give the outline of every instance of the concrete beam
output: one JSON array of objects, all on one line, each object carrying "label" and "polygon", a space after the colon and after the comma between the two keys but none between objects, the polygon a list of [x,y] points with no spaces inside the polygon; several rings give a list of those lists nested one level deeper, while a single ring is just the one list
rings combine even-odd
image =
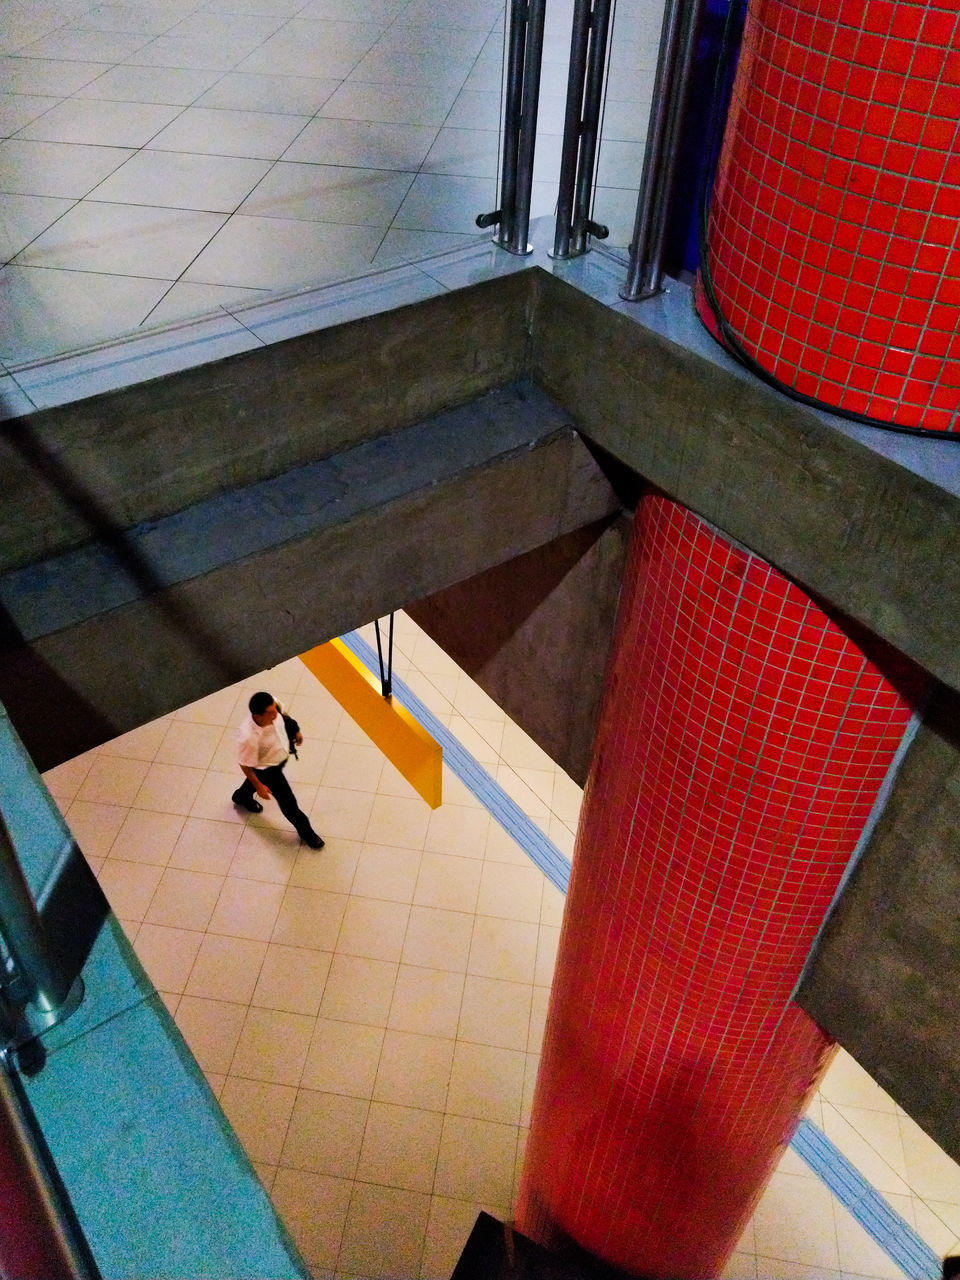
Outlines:
[{"label": "concrete beam", "polygon": [[956,1032],[960,1022],[960,697],[940,686],[932,700],[868,848],[826,928],[796,1002],[844,1046],[897,1101],[955,1160],[960,1160],[960,1056]]},{"label": "concrete beam", "polygon": [[103,525],[124,529],[339,451],[413,423],[523,376],[534,275],[526,271],[374,316],[269,345],[230,358],[5,423],[0,438],[0,472],[4,477],[4,519],[0,533],[0,571],[26,564],[97,537]]},{"label": "concrete beam", "polygon": [[7,615],[0,643],[0,698],[39,768],[45,769],[118,734],[335,636],[619,510],[619,503],[593,458],[556,408],[533,387],[519,386],[280,477],[276,481],[205,502],[183,513],[108,538],[0,578],[0,596]]},{"label": "concrete beam", "polygon": [[605,306],[554,277],[541,272],[542,299],[535,312],[530,371],[535,381],[571,414],[579,430],[632,469],[914,659],[948,685],[960,689],[960,646],[956,641],[956,621],[960,614],[960,576],[956,572],[956,549],[960,544],[960,499],[836,430],[819,416],[752,379]]}]

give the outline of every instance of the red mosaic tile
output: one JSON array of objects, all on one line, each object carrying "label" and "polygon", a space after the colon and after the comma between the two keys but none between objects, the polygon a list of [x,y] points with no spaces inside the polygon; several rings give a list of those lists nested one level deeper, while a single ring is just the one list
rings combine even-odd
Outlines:
[{"label": "red mosaic tile", "polygon": [[592,773],[588,780],[559,952],[518,1210],[520,1229],[548,1243],[560,1233],[607,1262],[652,1277],[719,1274],[824,1065],[830,1042],[790,1000],[794,986],[909,721],[910,709],[883,674],[818,606],[768,564],[733,546],[674,502],[649,494],[638,509]]},{"label": "red mosaic tile", "polygon": [[[955,256],[960,195],[960,11],[898,0],[802,0],[796,4],[754,1],[749,8],[740,63],[709,218],[707,263],[721,310],[745,352],[790,388],[846,412],[863,413],[864,392],[883,423],[937,431],[960,429],[958,421],[945,424],[932,381],[920,395],[922,357],[941,353],[938,333],[960,330],[960,260]],[[862,316],[911,325],[910,349],[917,358],[896,383],[894,368],[884,363],[882,391],[873,382],[882,361],[872,352],[848,349],[836,340],[840,333],[859,333]],[[829,321],[798,290],[837,305]],[[811,336],[794,315],[832,329],[834,340],[827,344],[821,329]],[[770,276],[779,277],[785,288],[771,287]],[[950,320],[932,318],[946,306]]]}]

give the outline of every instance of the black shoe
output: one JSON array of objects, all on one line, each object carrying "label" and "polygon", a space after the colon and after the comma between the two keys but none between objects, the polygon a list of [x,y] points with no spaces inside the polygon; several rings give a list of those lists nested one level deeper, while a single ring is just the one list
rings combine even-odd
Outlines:
[{"label": "black shoe", "polygon": [[322,849],[326,843],[317,833],[312,833],[302,837],[303,841],[311,848],[317,850]]},{"label": "black shoe", "polygon": [[233,803],[237,806],[245,809],[252,813],[259,813],[263,811],[263,805],[258,801],[254,799],[247,800],[235,792],[232,796]]}]

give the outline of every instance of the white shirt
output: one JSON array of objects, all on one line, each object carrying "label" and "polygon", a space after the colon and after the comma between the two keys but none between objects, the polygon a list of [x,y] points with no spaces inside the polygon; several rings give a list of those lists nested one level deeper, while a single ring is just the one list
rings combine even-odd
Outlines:
[{"label": "white shirt", "polygon": [[238,761],[240,765],[260,769],[283,763],[289,757],[289,749],[282,715],[278,714],[271,723],[263,726],[257,725],[251,713],[238,729]]}]

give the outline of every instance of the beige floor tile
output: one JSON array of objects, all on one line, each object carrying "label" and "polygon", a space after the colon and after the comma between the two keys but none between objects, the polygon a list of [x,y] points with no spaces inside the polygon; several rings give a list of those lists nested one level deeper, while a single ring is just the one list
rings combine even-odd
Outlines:
[{"label": "beige floor tile", "polygon": [[332,740],[324,736],[319,736],[303,728],[299,698],[295,716],[301,724],[304,735],[304,741],[298,749],[298,757],[291,760],[287,767],[287,774],[296,795],[305,794],[308,787],[316,788],[322,783],[333,744]]},{"label": "beige floor tile", "polygon": [[411,1277],[418,1274],[429,1212],[430,1195],[393,1188],[355,1183],[343,1236],[338,1267],[340,1272],[378,1279],[382,1277]]},{"label": "beige floor tile", "polygon": [[332,953],[308,949],[291,947],[270,943],[267,949],[251,1003],[257,1006],[316,1017],[318,1012],[332,957]]},{"label": "beige floor tile", "polygon": [[353,1185],[349,1181],[304,1171],[279,1168],[270,1194],[273,1204],[289,1230],[300,1252],[309,1264],[335,1269]]},{"label": "beige floor tile", "polygon": [[122,758],[99,753],[93,762],[77,793],[77,799],[94,803],[127,806],[133,805],[142,784],[150,768],[149,761]]},{"label": "beige floor tile", "polygon": [[529,861],[526,867],[511,867],[488,863],[484,863],[476,909],[478,914],[536,923],[540,923],[544,881],[543,873]]},{"label": "beige floor tile", "polygon": [[226,876],[244,828],[238,823],[216,821],[202,818],[188,817],[185,821],[176,844],[170,855],[169,865],[186,870],[199,871]]},{"label": "beige floor tile", "polygon": [[155,810],[159,812],[189,815],[206,776],[204,770],[175,764],[163,764],[153,763],[149,767],[133,803],[139,808]]},{"label": "beige floor tile", "polygon": [[126,807],[76,799],[65,808],[66,821],[78,845],[86,856],[104,858],[108,855],[129,811]]},{"label": "beige floor tile", "polygon": [[336,1021],[318,1017],[301,1079],[302,1087],[328,1092],[369,1099],[373,1096],[384,1039],[383,1028],[351,1022]]},{"label": "beige floor tile", "polygon": [[233,1001],[246,1005],[252,998],[266,951],[266,942],[207,934],[204,939],[186,987],[186,994],[203,998]]},{"label": "beige floor tile", "polygon": [[346,895],[287,885],[272,937],[273,942],[333,952],[348,899]]},{"label": "beige floor tile", "polygon": [[108,858],[104,863],[99,876],[99,881],[115,914],[123,919],[140,921],[145,917],[163,872],[163,868],[149,864],[133,863]]},{"label": "beige floor tile", "polygon": [[904,1153],[908,1175],[908,1181],[913,1193],[924,1199],[937,1200],[960,1206],[960,1167],[904,1113],[899,1118]]},{"label": "beige floor tile", "polygon": [[265,1191],[269,1194],[271,1193],[277,1173],[277,1166],[257,1161],[250,1161],[258,1178]]},{"label": "beige floor tile", "polygon": [[192,818],[208,819],[240,825],[244,824],[248,815],[231,802],[231,796],[243,780],[238,770],[234,769],[230,771],[212,770],[207,771],[201,785],[197,791],[189,813]]},{"label": "beige floor tile", "polygon": [[554,770],[554,784],[550,804],[552,814],[575,828],[578,822],[583,800],[583,789],[558,766]]},{"label": "beige floor tile", "polygon": [[550,987],[534,986],[532,994],[529,1033],[526,1047],[528,1052],[539,1053],[541,1050],[549,1006],[550,994]]},{"label": "beige floor tile", "polygon": [[429,820],[430,810],[426,803],[419,798],[411,799],[377,794],[374,801],[364,839],[370,843],[397,846],[407,849],[422,849]]},{"label": "beige floor tile", "polygon": [[498,822],[490,821],[484,853],[485,859],[493,863],[505,863],[511,865],[523,867],[530,867],[530,857]]},{"label": "beige floor tile", "polygon": [[170,724],[154,759],[159,763],[187,766],[206,770],[210,765],[222,735],[222,725],[198,723],[176,717]]},{"label": "beige floor tile", "polygon": [[483,863],[478,860],[430,852],[424,852],[413,901],[416,905],[472,913],[476,911]]},{"label": "beige floor tile", "polygon": [[355,1178],[370,1104],[367,1100],[301,1088],[298,1092],[279,1162],[283,1166],[346,1178]]},{"label": "beige floor tile", "polygon": [[406,1031],[419,1034],[454,1038],[456,1034],[465,978],[460,974],[402,964],[399,970],[387,1024],[391,1030]]},{"label": "beige floor tile", "polygon": [[360,841],[364,839],[374,802],[374,794],[362,791],[328,787],[322,785],[318,788],[311,816],[317,829],[325,838],[338,837]]},{"label": "beige floor tile", "polygon": [[514,771],[518,777],[533,793],[541,801],[544,810],[543,819],[548,820],[551,815],[550,808],[554,787],[556,767],[551,765],[549,769],[528,769],[514,766]]},{"label": "beige floor tile", "polygon": [[531,923],[485,916],[476,916],[467,971],[473,975],[531,984],[534,979],[537,957],[539,926]]},{"label": "beige floor tile", "polygon": [[525,1058],[524,1080],[520,1119],[520,1127],[530,1127],[533,1103],[540,1062],[540,1053],[526,1053]]},{"label": "beige floor tile", "polygon": [[445,765],[443,771],[443,791],[444,803],[467,807],[484,808],[483,802],[477,798],[461,780]]},{"label": "beige floor tile", "polygon": [[44,772],[41,776],[48,789],[62,807],[64,802],[69,802],[73,800],[96,759],[96,752],[87,752]]},{"label": "beige floor tile", "polygon": [[412,903],[423,851],[406,849],[399,847],[364,843],[356,865],[356,872],[351,891],[356,894],[403,903]]},{"label": "beige floor tile", "polygon": [[457,711],[471,721],[487,721],[505,725],[507,718],[505,713],[477,684],[461,673],[459,677],[454,703]]},{"label": "beige floor tile", "polygon": [[[490,741],[479,732],[474,725],[457,712],[450,717],[449,727],[451,732],[464,748],[481,764],[488,768],[497,764],[499,757],[497,749]],[[501,732],[503,726],[496,726]]]},{"label": "beige floor tile", "polygon": [[291,885],[347,895],[351,890],[363,847],[361,842],[333,836],[326,833],[326,844],[321,856],[304,845],[299,851],[289,879]]},{"label": "beige floor tile", "polygon": [[405,798],[416,798],[420,794],[390,760],[385,760],[382,772],[378,782],[377,790],[379,794]]},{"label": "beige floor tile", "polygon": [[914,1196],[912,1203],[913,1221],[919,1234],[933,1249],[941,1257],[957,1254],[960,1250],[960,1206],[943,1205],[939,1202],[925,1202]]},{"label": "beige floor tile", "polygon": [[549,805],[528,784],[515,769],[501,763],[496,769],[495,780],[511,799],[515,801],[526,815],[538,823],[549,818]]},{"label": "beige floor tile", "polygon": [[336,954],[331,964],[320,1010],[321,1016],[328,1019],[356,1022],[379,1027],[386,1027],[398,968],[396,963],[364,957]]},{"label": "beige floor tile", "polygon": [[758,1280],[757,1261],[755,1254],[734,1251],[720,1275],[720,1280]]},{"label": "beige floor tile", "polygon": [[297,1096],[297,1090],[290,1086],[228,1076],[220,1095],[220,1102],[228,1120],[235,1131],[250,1159],[276,1166],[279,1162],[285,1136]]},{"label": "beige floor tile", "polygon": [[410,908],[406,904],[379,900],[352,895],[349,899],[335,949],[340,953],[389,961],[400,961]]},{"label": "beige floor tile", "polygon": [[376,1101],[441,1112],[445,1107],[456,1041],[444,1038],[389,1030],[385,1034],[373,1094]]},{"label": "beige floor tile", "polygon": [[562,923],[564,909],[566,901],[566,896],[550,882],[544,879],[543,888],[543,894],[540,921],[543,925],[559,927]]},{"label": "beige floor tile", "polygon": [[526,1059],[525,1053],[507,1049],[458,1041],[455,1050],[447,1101],[448,1114],[517,1125],[520,1120]]},{"label": "beige floor tile", "polygon": [[[839,1202],[834,1201],[837,1239],[842,1274],[876,1277],[880,1280],[902,1280],[903,1271]],[[886,1199],[892,1209],[903,1216],[912,1213],[910,1197],[886,1195]]]},{"label": "beige floor tile", "polygon": [[185,987],[203,939],[203,932],[144,923],[137,932],[136,953],[157,990],[169,993],[182,993]]},{"label": "beige floor tile", "polygon": [[[757,1253],[760,1258],[781,1256],[811,1267],[839,1270],[839,1257],[833,1211],[833,1198],[826,1186],[819,1182],[775,1171],[753,1215]],[[758,1265],[761,1275],[767,1274],[761,1261]]]},{"label": "beige floor tile", "polygon": [[503,762],[516,769],[525,769],[547,772],[552,775],[556,768],[555,763],[545,751],[541,748],[510,718],[506,716],[500,747],[500,755]]},{"label": "beige floor tile", "polygon": [[448,970],[452,972],[465,973],[467,969],[475,917],[468,912],[450,911],[432,907],[413,906],[410,912],[402,953],[403,962],[410,965]]},{"label": "beige floor tile", "polygon": [[179,815],[164,814],[134,809],[127,814],[110,850],[110,856],[127,861],[150,863],[166,867],[180,835],[185,819]]},{"label": "beige floor tile", "polygon": [[283,898],[284,885],[239,878],[231,875],[223,884],[208,926],[209,932],[236,937],[257,939],[266,942],[270,941]]},{"label": "beige floor tile", "polygon": [[245,1005],[192,997],[185,994],[177,1005],[176,1022],[199,1065],[203,1071],[227,1074],[230,1066],[247,1012]]},{"label": "beige floor tile", "polygon": [[908,1171],[904,1155],[899,1119],[896,1114],[860,1108],[834,1105],[824,1100],[822,1104],[822,1128],[838,1147],[877,1189],[887,1193],[908,1195],[910,1190],[907,1184]]},{"label": "beige floor tile", "polygon": [[364,744],[335,741],[328,755],[321,782],[324,787],[372,792],[376,792],[384,761],[383,753],[368,742]]},{"label": "beige floor tile", "polygon": [[455,805],[447,803],[431,813],[428,825],[424,848],[429,851],[475,858],[483,856],[492,819],[485,809]]},{"label": "beige floor tile", "polygon": [[163,872],[145,918],[150,923],[203,931],[207,929],[224,882],[222,877],[205,873],[166,867]]},{"label": "beige floor tile", "polygon": [[361,1181],[414,1191],[431,1192],[439,1146],[443,1117],[441,1113],[374,1101],[370,1105],[356,1177]]},{"label": "beige floor tile", "polygon": [[824,1098],[835,1105],[847,1106],[884,1111],[890,1114],[896,1114],[896,1104],[845,1049],[839,1048],[820,1084],[819,1091]]},{"label": "beige floor tile", "polygon": [[552,985],[556,962],[560,931],[559,927],[541,924],[539,928],[536,962],[534,976],[534,982],[540,986],[548,987]]},{"label": "beige floor tile", "polygon": [[432,1197],[420,1274],[421,1280],[447,1280],[451,1276],[476,1221],[480,1208],[493,1212],[488,1206],[479,1205],[472,1201],[461,1200],[435,1195]]},{"label": "beige floor tile", "polygon": [[576,829],[567,824],[554,816],[551,816],[545,828],[546,833],[551,841],[562,854],[572,863],[574,855],[576,840]]},{"label": "beige floor tile", "polygon": [[279,830],[268,827],[256,826],[251,823],[245,826],[230,867],[230,876],[266,882],[277,885],[286,885],[289,881],[294,867],[301,852],[301,847],[294,831],[286,825]]},{"label": "beige floor tile", "polygon": [[251,1007],[248,1012],[230,1069],[230,1074],[268,1082],[295,1086],[299,1084],[316,1020],[307,1016]]},{"label": "beige floor tile", "polygon": [[153,761],[167,732],[171,717],[164,716],[128,732],[102,745],[98,750],[100,754],[146,761]]},{"label": "beige floor tile", "polygon": [[[216,726],[222,728],[238,724],[246,707],[238,685],[230,685],[181,708],[175,714],[175,719],[205,726]],[[244,704],[241,712],[240,703]]]},{"label": "beige floor tile", "polygon": [[501,1217],[508,1213],[512,1199],[518,1132],[517,1126],[447,1114],[444,1119],[434,1187],[435,1194],[489,1205]]},{"label": "beige floor tile", "polygon": [[457,1034],[459,1039],[508,1049],[525,1050],[528,1041],[533,984],[516,983],[468,975],[465,981],[461,1011]]}]

